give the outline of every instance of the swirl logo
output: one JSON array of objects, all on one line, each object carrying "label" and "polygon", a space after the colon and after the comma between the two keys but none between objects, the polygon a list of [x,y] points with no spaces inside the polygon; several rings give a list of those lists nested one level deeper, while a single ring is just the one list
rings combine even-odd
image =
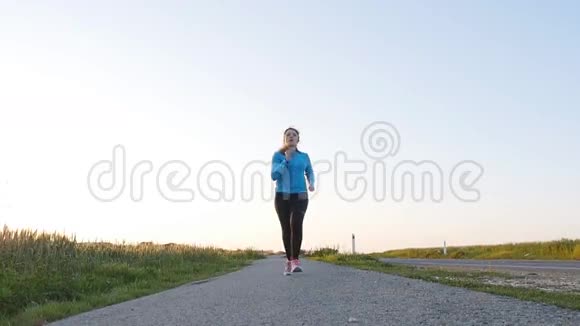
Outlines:
[{"label": "swirl logo", "polygon": [[362,132],[360,141],[362,150],[369,158],[376,159],[383,159],[389,156],[395,156],[399,150],[400,142],[400,136],[398,130],[390,123],[382,121],[376,121],[367,126]]}]

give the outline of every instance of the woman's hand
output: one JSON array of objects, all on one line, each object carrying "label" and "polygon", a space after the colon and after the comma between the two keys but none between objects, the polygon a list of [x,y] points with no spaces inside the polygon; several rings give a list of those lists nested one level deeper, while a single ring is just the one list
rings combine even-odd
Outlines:
[{"label": "woman's hand", "polygon": [[287,161],[289,161],[296,150],[296,148],[294,147],[290,147],[285,150],[285,156]]},{"label": "woman's hand", "polygon": [[314,186],[310,185],[309,186],[308,188],[310,192],[313,192],[315,190]]}]

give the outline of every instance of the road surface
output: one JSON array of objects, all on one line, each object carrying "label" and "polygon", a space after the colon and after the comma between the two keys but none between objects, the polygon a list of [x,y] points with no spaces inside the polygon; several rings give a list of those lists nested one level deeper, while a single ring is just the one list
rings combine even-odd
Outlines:
[{"label": "road surface", "polygon": [[580,311],[576,311],[458,288],[369,271],[304,260],[303,265],[306,272],[289,276],[282,276],[282,260],[277,256],[257,261],[244,269],[205,282],[188,284],[156,294],[95,310],[53,323],[58,326],[103,325],[278,325],[426,325],[580,325]]},{"label": "road surface", "polygon": [[483,260],[461,259],[411,259],[389,258],[384,258],[380,261],[391,263],[405,264],[419,266],[442,266],[459,267],[484,268],[504,269],[513,270],[540,271],[555,271],[576,272],[580,273],[580,261],[564,261],[534,260]]}]

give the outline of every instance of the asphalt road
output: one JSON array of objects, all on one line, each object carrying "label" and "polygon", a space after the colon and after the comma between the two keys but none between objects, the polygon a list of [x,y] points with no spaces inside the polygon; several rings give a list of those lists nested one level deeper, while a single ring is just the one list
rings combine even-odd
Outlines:
[{"label": "asphalt road", "polygon": [[580,311],[576,311],[458,288],[369,271],[305,260],[303,264],[305,272],[288,276],[282,276],[282,260],[277,256],[258,261],[243,269],[205,282],[188,284],[166,291],[71,317],[52,324],[61,326],[72,325],[227,325],[430,325],[580,325]]},{"label": "asphalt road", "polygon": [[580,272],[580,261],[559,261],[537,260],[483,260],[461,259],[409,259],[389,258],[379,259],[384,262],[395,263],[419,266],[444,266],[461,267],[484,268],[490,268],[514,270],[526,270],[531,271],[535,270],[540,271],[553,271]]}]

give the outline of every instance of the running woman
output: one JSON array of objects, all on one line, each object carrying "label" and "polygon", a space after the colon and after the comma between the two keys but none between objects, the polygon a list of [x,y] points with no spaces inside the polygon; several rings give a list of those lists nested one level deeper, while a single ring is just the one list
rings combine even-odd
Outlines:
[{"label": "running woman", "polygon": [[308,196],[305,179],[305,176],[308,182],[308,191],[314,191],[315,178],[310,159],[307,153],[298,150],[297,145],[300,140],[299,133],[297,129],[291,127],[284,130],[283,143],[282,148],[275,152],[272,159],[271,176],[272,180],[276,181],[275,207],[281,225],[283,242],[287,259],[284,267],[284,275],[289,275],[294,272],[303,272],[299,258],[302,240],[303,228],[303,220],[308,204]]}]

